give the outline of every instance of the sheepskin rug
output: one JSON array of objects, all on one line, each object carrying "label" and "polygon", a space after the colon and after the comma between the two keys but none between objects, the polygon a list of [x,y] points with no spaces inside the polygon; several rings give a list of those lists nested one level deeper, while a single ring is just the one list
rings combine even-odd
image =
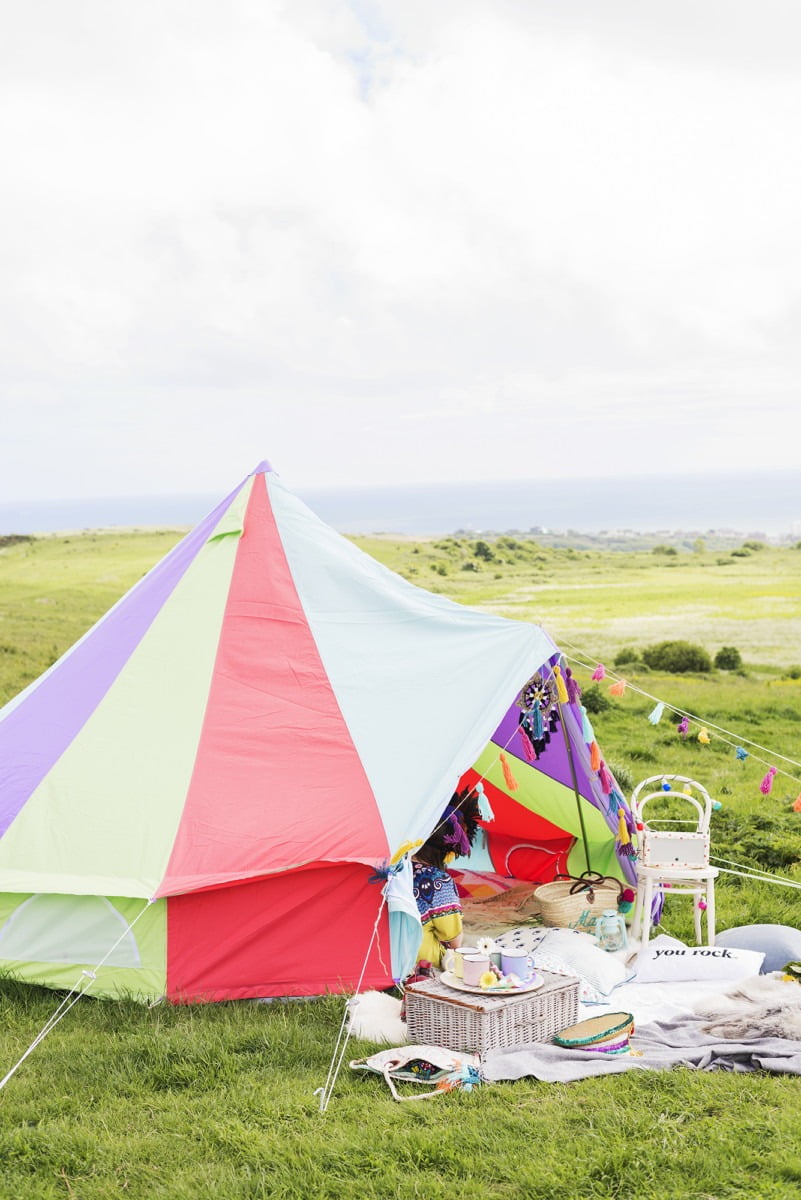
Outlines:
[{"label": "sheepskin rug", "polygon": [[348,1001],[349,1018],[349,1031],[351,1036],[376,1043],[394,1046],[402,1045],[407,1042],[407,1027],[401,1016],[401,1000],[386,993],[375,991],[368,991],[354,997]]},{"label": "sheepskin rug", "polygon": [[694,1012],[707,1019],[703,1026],[704,1030],[714,1036],[731,1040],[744,1041],[772,1037],[801,1041],[801,984],[786,979],[779,971],[743,980],[723,994],[705,998],[694,1005]]}]

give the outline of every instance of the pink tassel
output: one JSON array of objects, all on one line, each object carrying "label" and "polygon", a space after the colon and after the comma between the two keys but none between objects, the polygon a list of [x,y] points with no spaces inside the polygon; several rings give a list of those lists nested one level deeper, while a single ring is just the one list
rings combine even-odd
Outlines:
[{"label": "pink tassel", "polygon": [[505,754],[501,751],[500,759],[506,785],[510,791],[514,791],[518,789],[519,785],[512,772]]},{"label": "pink tassel", "polygon": [[604,665],[599,663],[592,673],[591,678],[594,681],[599,681],[605,679],[606,673]]},{"label": "pink tassel", "polygon": [[518,729],[518,731],[526,760],[530,763],[536,761],[537,755],[534,747],[527,733],[521,725]]},{"label": "pink tassel", "polygon": [[766,795],[771,792],[774,778],[777,773],[777,769],[775,767],[771,767],[760,783],[760,791]]},{"label": "pink tassel", "polygon": [[611,775],[606,766],[605,762],[601,760],[599,771],[599,777],[603,793],[608,795],[612,792],[614,785]]}]

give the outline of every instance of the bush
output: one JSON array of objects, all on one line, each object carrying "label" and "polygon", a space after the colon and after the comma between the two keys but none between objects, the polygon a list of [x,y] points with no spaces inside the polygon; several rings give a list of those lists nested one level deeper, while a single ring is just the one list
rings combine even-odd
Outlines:
[{"label": "bush", "polygon": [[602,691],[597,683],[595,683],[582,692],[582,703],[588,714],[595,714],[607,711],[612,708],[612,703],[606,694]]},{"label": "bush", "polygon": [[717,669],[729,671],[736,671],[742,667],[742,658],[738,649],[734,647],[724,646],[715,654],[714,661],[714,665]]},{"label": "bush", "polygon": [[639,651],[632,647],[624,647],[614,656],[614,666],[620,666],[637,662],[641,659]]},{"label": "bush", "polygon": [[644,649],[642,653],[643,660],[650,668],[671,673],[710,672],[712,667],[710,656],[701,646],[684,641],[665,641]]},{"label": "bush", "polygon": [[652,554],[656,555],[673,556],[678,556],[678,550],[673,546],[665,544],[658,544],[652,548]]},{"label": "bush", "polygon": [[474,543],[473,550],[475,557],[482,559],[487,562],[494,560],[495,556],[494,551],[486,541],[480,540]]}]

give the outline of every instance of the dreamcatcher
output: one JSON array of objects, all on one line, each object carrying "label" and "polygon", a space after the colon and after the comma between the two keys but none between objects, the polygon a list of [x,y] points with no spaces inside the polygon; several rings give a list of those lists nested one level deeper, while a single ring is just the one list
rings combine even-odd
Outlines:
[{"label": "dreamcatcher", "polygon": [[558,696],[554,683],[544,677],[542,673],[536,673],[523,687],[517,701],[518,707],[522,710],[519,719],[519,731],[525,754],[528,761],[533,761],[542,754],[550,740],[550,735],[558,728],[559,716]]}]

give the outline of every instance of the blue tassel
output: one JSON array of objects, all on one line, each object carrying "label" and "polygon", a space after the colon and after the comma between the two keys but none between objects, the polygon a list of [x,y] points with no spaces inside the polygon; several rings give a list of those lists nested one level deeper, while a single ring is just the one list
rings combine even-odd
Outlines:
[{"label": "blue tassel", "polygon": [[478,797],[478,810],[481,821],[491,822],[495,819],[494,814],[489,801],[485,793],[483,783],[479,782],[474,787]]},{"label": "blue tassel", "polygon": [[664,702],[659,701],[655,707],[649,715],[648,719],[651,724],[654,725],[658,724],[664,712],[665,706]]},{"label": "blue tassel", "polygon": [[533,733],[533,742],[543,737],[543,722],[542,713],[539,704],[536,704],[533,709],[530,715],[532,719]]},{"label": "blue tassel", "polygon": [[748,752],[741,746],[737,746],[735,752],[737,760],[744,761],[748,756]]},{"label": "blue tassel", "polygon": [[587,713],[586,709],[582,704],[581,708],[582,724],[582,736],[585,743],[589,746],[595,739],[593,728]]},{"label": "blue tassel", "polygon": [[625,807],[625,802],[623,797],[617,789],[613,788],[608,795],[610,813],[617,814],[620,808]]}]

